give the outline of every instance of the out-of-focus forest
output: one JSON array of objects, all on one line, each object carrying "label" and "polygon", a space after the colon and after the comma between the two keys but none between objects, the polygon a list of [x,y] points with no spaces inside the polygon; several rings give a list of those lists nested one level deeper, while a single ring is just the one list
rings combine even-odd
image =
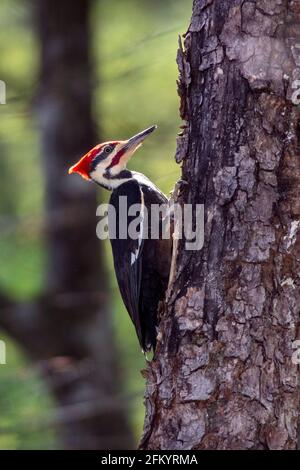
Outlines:
[{"label": "out-of-focus forest", "polygon": [[[192,0],[95,0],[90,2],[89,15],[89,36],[92,71],[92,115],[96,128],[97,140],[124,139],[153,124],[158,124],[158,129],[131,161],[130,167],[147,175],[168,195],[179,175],[179,167],[174,163],[175,138],[179,123],[176,83],[177,76],[176,55],[178,34],[186,30],[191,13]],[[0,79],[5,81],[7,89],[6,104],[0,107],[0,291],[14,303],[29,303],[47,289],[49,253],[46,241],[49,224],[45,224],[45,174],[48,170],[41,144],[41,114],[37,111],[41,92],[40,63],[44,48],[41,44],[41,26],[37,27],[36,1],[0,0]],[[45,357],[30,356],[26,348],[4,328],[0,330],[0,339],[6,342],[6,365],[0,365],[0,449],[53,449],[62,447],[59,426],[64,419],[64,415],[48,385],[44,371],[47,366]],[[105,252],[104,274],[107,284],[109,318],[113,327],[111,340],[116,349],[115,361],[118,372],[118,397],[125,397],[122,409],[129,424],[135,446],[142,431],[144,412],[143,402],[144,380],[141,374],[145,361],[138,344],[134,330],[120,298],[114,274],[109,241],[97,241],[97,247]],[[109,194],[99,191],[97,197],[99,201],[107,200]],[[97,219],[93,208],[95,230]],[[55,320],[60,330],[59,315]],[[51,2],[54,10],[58,2]],[[73,139],[69,132],[65,139]],[[62,357],[55,360],[64,364]],[[73,162],[81,155],[75,154]],[[76,421],[76,413],[70,419]],[[70,27],[66,21],[65,30]],[[80,285],[80,271],[77,278]],[[30,336],[30,342],[36,340]]]}]

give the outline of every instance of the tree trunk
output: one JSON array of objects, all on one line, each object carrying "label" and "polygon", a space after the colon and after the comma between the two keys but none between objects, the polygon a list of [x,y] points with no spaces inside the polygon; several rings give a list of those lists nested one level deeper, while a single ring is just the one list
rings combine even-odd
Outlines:
[{"label": "tree trunk", "polygon": [[194,0],[191,24],[178,53],[180,110],[186,126],[178,140],[176,160],[182,163],[182,177],[187,183],[180,187],[178,198],[179,203],[204,204],[205,218],[204,245],[200,251],[186,251],[184,239],[179,244],[176,253],[176,269],[167,295],[165,309],[160,325],[160,341],[156,356],[147,369],[146,416],[142,448],[151,449],[296,449],[299,417],[299,369],[292,359],[294,341],[299,337],[300,274],[300,157],[300,107],[295,104],[295,81],[300,78],[300,1]]},{"label": "tree trunk", "polygon": [[43,370],[59,406],[57,415],[53,417],[53,424],[59,424],[65,448],[76,449],[126,449],[132,447],[132,439],[125,413],[126,401],[121,391],[109,317],[107,294],[108,289],[101,254],[102,247],[96,236],[96,193],[94,187],[68,176],[67,169],[94,144],[96,139],[91,110],[92,81],[89,54],[89,17],[90,1],[61,0],[55,4],[52,0],[35,0],[34,4],[41,48],[41,64],[40,91],[38,101],[38,114],[41,132],[46,184],[46,245],[48,257],[47,288],[40,299],[32,304],[15,308],[2,300],[1,304],[3,308],[1,324],[29,353],[36,360],[45,359]]}]

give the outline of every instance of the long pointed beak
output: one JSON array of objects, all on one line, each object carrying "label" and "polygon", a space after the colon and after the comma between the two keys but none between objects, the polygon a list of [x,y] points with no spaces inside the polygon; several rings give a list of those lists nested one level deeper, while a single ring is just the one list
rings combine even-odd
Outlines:
[{"label": "long pointed beak", "polygon": [[130,138],[125,144],[126,150],[129,150],[134,149],[142,143],[146,137],[152,133],[158,127],[155,125],[146,129]]}]

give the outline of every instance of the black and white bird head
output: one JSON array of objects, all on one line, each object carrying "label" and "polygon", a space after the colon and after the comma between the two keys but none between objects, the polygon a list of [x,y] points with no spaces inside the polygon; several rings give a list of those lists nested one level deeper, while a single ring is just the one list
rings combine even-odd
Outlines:
[{"label": "black and white bird head", "polygon": [[155,125],[146,129],[127,140],[123,141],[111,141],[102,143],[97,145],[86,154],[74,165],[69,170],[69,174],[74,173],[80,174],[84,179],[91,180],[108,189],[113,190],[125,182],[130,180],[132,176],[130,172],[125,169],[128,162],[137,149],[141,146],[145,138],[151,134],[158,126]]}]

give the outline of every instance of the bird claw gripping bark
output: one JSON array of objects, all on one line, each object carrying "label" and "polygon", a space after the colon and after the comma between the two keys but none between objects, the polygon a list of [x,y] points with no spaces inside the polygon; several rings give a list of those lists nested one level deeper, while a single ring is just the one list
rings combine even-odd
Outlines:
[{"label": "bird claw gripping bark", "polygon": [[169,205],[171,208],[173,204],[177,203],[180,192],[182,188],[182,186],[186,186],[189,184],[186,180],[182,179],[179,179],[175,184],[174,188],[170,193]]},{"label": "bird claw gripping bark", "polygon": [[[141,228],[135,232],[136,237],[132,236],[129,219],[133,222],[128,213],[125,237],[120,232],[119,227],[116,234],[116,220],[120,220],[120,202],[125,198],[129,206],[138,205],[142,221],[149,214],[153,206],[166,207],[168,203],[166,196],[143,174],[128,170],[126,166],[129,160],[142,143],[158,126],[154,125],[133,136],[127,140],[106,142],[97,145],[86,154],[74,165],[69,169],[69,173],[78,173],[85,179],[93,181],[103,187],[112,191],[109,203],[114,209],[115,217],[108,217],[108,229],[113,253],[115,272],[122,298],[133,323],[147,362],[151,362],[145,353],[151,349],[155,350],[157,333],[156,329],[158,322],[157,314],[159,303],[164,298],[168,285],[169,272],[171,264],[172,242],[170,235],[167,239],[163,237],[144,237],[144,223],[139,224]],[[174,226],[171,222],[170,229]]]},{"label": "bird claw gripping bark", "polygon": [[189,183],[183,179],[179,179],[176,183],[169,200],[170,217],[174,225],[173,230],[173,245],[170,274],[169,277],[168,288],[166,296],[166,301],[170,300],[172,290],[172,286],[175,278],[176,270],[176,261],[177,257],[179,240],[178,231],[178,225],[179,221],[176,221],[174,215],[174,205],[178,203],[178,199],[183,186],[187,186]]}]

